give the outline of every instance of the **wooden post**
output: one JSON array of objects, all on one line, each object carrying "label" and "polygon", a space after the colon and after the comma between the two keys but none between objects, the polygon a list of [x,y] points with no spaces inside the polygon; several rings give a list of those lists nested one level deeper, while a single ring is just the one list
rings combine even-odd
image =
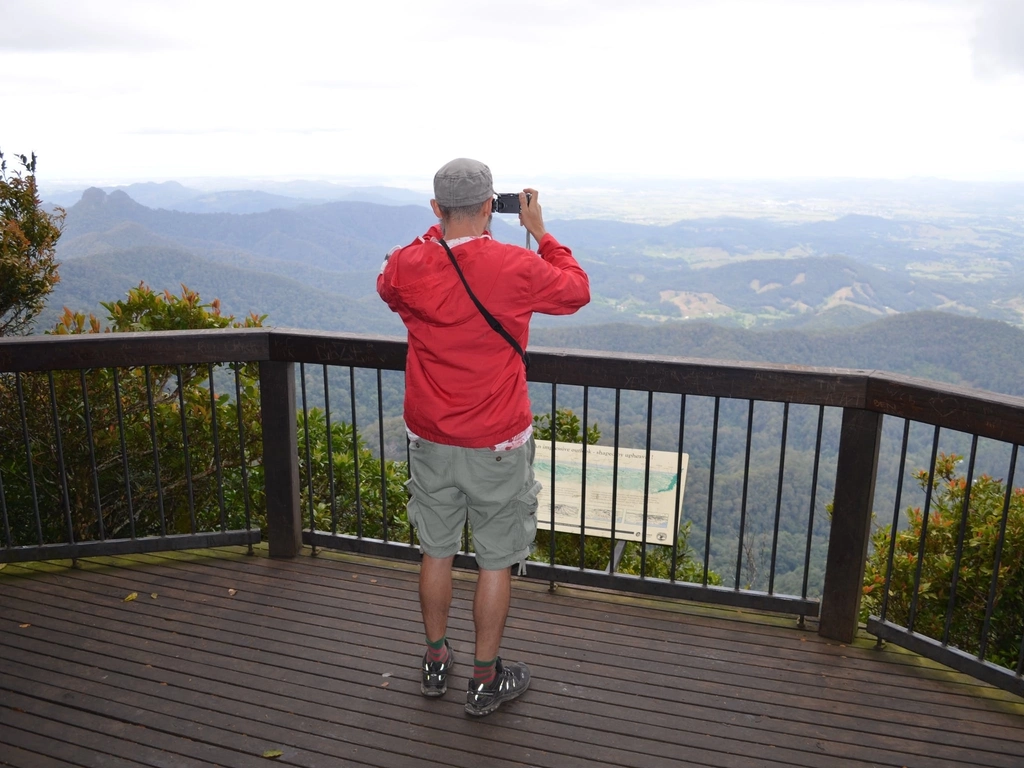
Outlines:
[{"label": "wooden post", "polygon": [[297,429],[296,422],[294,364],[275,361],[260,361],[260,384],[263,436],[263,453],[269,548],[270,557],[294,557],[302,550],[302,541]]},{"label": "wooden post", "polygon": [[882,425],[882,414],[855,408],[845,408],[843,414],[833,511],[819,626],[819,635],[846,643],[854,641],[858,627],[858,616],[871,527],[873,499]]}]

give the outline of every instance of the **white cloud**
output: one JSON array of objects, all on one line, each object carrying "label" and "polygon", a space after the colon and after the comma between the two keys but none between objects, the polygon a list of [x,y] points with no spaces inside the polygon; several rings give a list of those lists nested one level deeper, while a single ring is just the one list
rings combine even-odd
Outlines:
[{"label": "white cloud", "polygon": [[[1024,82],[1013,78],[976,79],[975,20],[999,5],[972,0],[649,0],[635,3],[525,0],[517,4],[380,0],[370,3],[168,0],[164,2],[0,0],[0,15],[21,20],[18,36],[43,29],[36,46],[9,44],[11,32],[0,32],[0,103],[25,106],[6,113],[0,132],[0,149],[38,152],[41,172],[57,177],[154,178],[263,175],[335,177],[429,175],[453,156],[479,156],[501,173],[520,177],[612,173],[636,177],[944,176],[958,178],[1024,177],[1024,156],[1007,131],[1024,123]],[[1000,38],[1002,67],[1013,61],[1011,40]]]},{"label": "white cloud", "polygon": [[176,42],[166,34],[166,20],[172,10],[168,2],[132,3],[111,3],[100,0],[0,0],[0,51],[44,52],[51,51],[108,51],[112,50],[143,51],[176,46]]},{"label": "white cloud", "polygon": [[998,76],[1010,74],[1024,75],[1024,3],[1019,0],[983,0],[978,15],[974,45],[975,62],[979,73],[988,76]]}]

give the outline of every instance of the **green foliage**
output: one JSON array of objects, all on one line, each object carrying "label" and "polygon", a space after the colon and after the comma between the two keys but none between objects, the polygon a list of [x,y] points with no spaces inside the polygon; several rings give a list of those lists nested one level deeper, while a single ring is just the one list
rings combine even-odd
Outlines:
[{"label": "green foliage", "polygon": [[[86,540],[112,538],[207,531],[245,527],[246,493],[257,527],[264,518],[261,423],[258,393],[258,372],[256,364],[214,365],[211,397],[211,367],[196,365],[52,372],[52,389],[48,374],[1,375],[0,380],[0,412],[9,415],[0,422],[0,469],[9,510],[16,510],[11,521],[11,544],[20,545]],[[181,296],[154,292],[142,284],[122,300],[105,304],[112,324],[105,332],[260,326],[261,318],[249,317],[242,324],[220,314],[217,304],[203,305],[198,295],[183,286]],[[101,333],[98,318],[66,310],[52,332],[58,335]],[[27,450],[20,421],[19,384],[21,388],[31,451]],[[235,371],[242,392],[241,409],[235,399]],[[60,462],[62,457],[68,491],[66,504]],[[222,479],[224,503],[221,507],[217,473]],[[245,479],[240,435],[244,437]],[[40,526],[32,511],[38,503]],[[183,422],[189,443],[186,457]],[[215,420],[219,445],[214,444]]]},{"label": "green foliage", "polygon": [[[971,484],[962,556],[958,573],[954,569],[967,481],[955,473],[961,457],[955,454],[940,454],[936,461],[924,553],[920,568],[914,631],[936,639],[943,639],[954,574],[957,578],[956,597],[951,616],[949,644],[969,653],[978,653],[993,576],[996,550],[1002,526],[1007,487],[1004,482],[984,474]],[[1016,667],[1024,629],[1024,488],[1011,490],[985,659],[1007,667]],[[906,627],[909,622],[924,518],[921,508],[907,509],[908,527],[896,533],[886,619]],[[889,525],[873,533],[873,550],[867,564],[863,589],[862,618],[880,614],[892,534]],[[927,488],[929,472],[922,470],[915,475],[922,488]]]},{"label": "green foliage", "polygon": [[[11,516],[11,546],[51,543],[245,528],[247,505],[253,527],[265,528],[264,471],[262,461],[262,424],[257,363],[190,366],[54,371],[52,400],[48,374],[0,375],[0,411],[13,416],[0,421],[0,471],[8,508],[19,512]],[[333,421],[329,444],[325,411],[313,407],[306,422],[298,417],[303,509],[308,519],[310,482],[312,486],[313,518],[317,529],[409,542],[410,531],[406,516],[406,463],[377,459],[360,438],[354,447],[351,425]],[[95,316],[65,309],[51,333],[69,335],[261,326],[266,316],[249,315],[242,323],[222,314],[217,299],[206,305],[197,293],[182,284],[180,294],[154,291],[142,283],[121,300],[103,303],[110,325],[104,328]],[[19,384],[22,391],[31,452],[27,451],[20,423]],[[62,455],[68,491],[67,511],[59,460]],[[40,515],[37,527],[33,511],[38,504]],[[355,487],[357,461],[361,487]],[[305,463],[308,427],[309,466]],[[60,430],[54,430],[54,409]],[[183,423],[189,447],[186,456]]]},{"label": "green foliage", "polygon": [[747,330],[698,321],[644,327],[625,323],[576,327],[538,328],[531,336],[531,343],[558,348],[602,350],[663,356],[670,355],[716,360],[734,360],[827,367],[876,369],[1015,395],[1024,395],[1024,357],[1018,353],[1024,343],[1024,330],[1005,322],[968,317],[935,311],[915,311],[890,316],[853,328],[816,332],[785,330]]},{"label": "green foliage", "polygon": [[28,332],[36,316],[42,311],[45,299],[59,279],[55,257],[55,248],[64,219],[64,211],[58,208],[53,214],[44,210],[38,194],[35,176],[36,156],[16,155],[22,169],[8,172],[6,159],[0,151],[0,336],[22,334]]},{"label": "green foliage", "polygon": [[[362,438],[358,438],[354,447],[351,424],[332,421],[329,442],[325,412],[318,408],[308,410],[308,420],[305,424],[301,412],[298,417],[300,477],[304,478],[302,490],[302,507],[308,523],[311,481],[314,519],[316,530],[404,542],[410,542],[410,529],[406,512],[407,493],[404,484],[408,476],[407,463],[388,460],[380,461],[366,446]],[[308,431],[309,460],[307,465],[306,450],[307,427]],[[358,495],[355,482],[357,461],[359,480]]]},{"label": "green foliage", "polygon": [[[562,408],[555,411],[555,439],[560,442],[583,443],[580,418],[570,409]],[[550,413],[549,414],[535,415],[533,419],[534,437],[537,441],[551,441]],[[586,441],[588,445],[596,445],[600,439],[601,434],[596,422],[591,426],[586,428]]]},{"label": "green foliage", "polygon": [[190,290],[183,284],[180,297],[166,290],[162,293],[156,293],[143,283],[128,292],[128,299],[114,302],[101,302],[102,306],[106,309],[113,324],[111,331],[118,332],[177,330],[189,330],[230,327],[260,327],[267,316],[252,313],[241,323],[234,322],[234,317],[221,315],[220,300],[215,298],[209,305],[203,304],[198,293]]}]

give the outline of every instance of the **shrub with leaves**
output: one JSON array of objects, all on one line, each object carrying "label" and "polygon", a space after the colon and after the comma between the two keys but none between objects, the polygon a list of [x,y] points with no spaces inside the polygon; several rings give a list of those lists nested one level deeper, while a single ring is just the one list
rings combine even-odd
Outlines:
[{"label": "shrub with leaves", "polygon": [[[308,420],[304,423],[303,414],[298,415],[300,475],[303,480],[301,492],[304,527],[309,527],[310,493],[310,477],[312,482],[313,518],[317,530],[406,543],[410,542],[410,529],[406,512],[407,493],[404,484],[408,476],[406,462],[387,460],[382,463],[365,444],[360,435],[353,445],[353,433],[350,423],[331,421],[329,441],[325,411],[318,408],[308,410]],[[307,429],[309,448],[309,461],[307,466],[306,451]],[[358,491],[356,483],[357,467],[359,476]]]},{"label": "shrub with leaves", "polygon": [[[1024,630],[1024,488],[1011,489],[1008,496],[1006,482],[984,474],[972,482],[964,521],[964,501],[968,494],[966,479],[957,474],[956,468],[962,457],[954,454],[939,454],[932,480],[932,496],[927,525],[921,508],[907,509],[908,528],[896,532],[885,619],[903,627],[909,624],[912,603],[917,595],[913,631],[945,641],[947,613],[950,621],[948,643],[968,653],[978,654],[991,593],[993,600],[985,659],[1010,668],[1017,666]],[[886,581],[889,553],[894,540],[890,525],[873,533],[872,549],[865,572],[862,618],[880,614]],[[994,593],[992,589],[999,536],[1004,535]],[[927,489],[930,473],[923,469],[914,475],[921,487]],[[926,527],[923,556],[918,562],[922,531]],[[955,600],[950,608],[954,577],[957,583]],[[962,549],[958,570],[955,565],[958,548]],[[962,545],[960,532],[962,520],[965,524]]]},{"label": "shrub with leaves", "polygon": [[[244,528],[246,497],[259,527],[264,516],[258,373],[256,364],[226,364],[211,367],[205,365],[159,366],[120,369],[100,368],[0,376],[0,473],[10,514],[11,544],[21,545]],[[119,301],[104,304],[111,325],[103,329],[97,317],[65,310],[52,333],[64,335],[161,330],[260,326],[264,318],[251,316],[241,323],[221,314],[218,303],[204,304],[198,295],[183,286],[180,296],[139,286]],[[235,395],[235,370],[242,393],[240,408]],[[214,414],[218,439],[214,442]]]},{"label": "shrub with leaves", "polygon": [[33,153],[30,158],[23,155],[16,156],[20,169],[9,171],[5,156],[0,151],[0,336],[28,333],[34,319],[43,308],[47,296],[59,279],[55,250],[64,220],[64,210],[57,207],[52,213],[45,210],[39,197],[35,177],[37,159]]}]

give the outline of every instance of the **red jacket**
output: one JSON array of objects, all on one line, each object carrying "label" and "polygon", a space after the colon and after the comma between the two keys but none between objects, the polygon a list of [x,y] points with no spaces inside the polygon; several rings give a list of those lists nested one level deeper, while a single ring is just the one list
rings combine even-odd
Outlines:
[{"label": "red jacket", "polygon": [[[510,344],[489,326],[468,295],[438,238],[441,233],[436,226],[414,242],[391,253],[377,281],[377,292],[401,318],[409,331],[404,412],[407,427],[418,436],[433,442],[472,448],[490,447],[519,434],[533,422],[523,362]],[[590,301],[588,277],[567,249],[548,233],[539,243],[538,253],[482,237],[451,248],[474,294],[525,351],[532,313],[571,314]]]}]

